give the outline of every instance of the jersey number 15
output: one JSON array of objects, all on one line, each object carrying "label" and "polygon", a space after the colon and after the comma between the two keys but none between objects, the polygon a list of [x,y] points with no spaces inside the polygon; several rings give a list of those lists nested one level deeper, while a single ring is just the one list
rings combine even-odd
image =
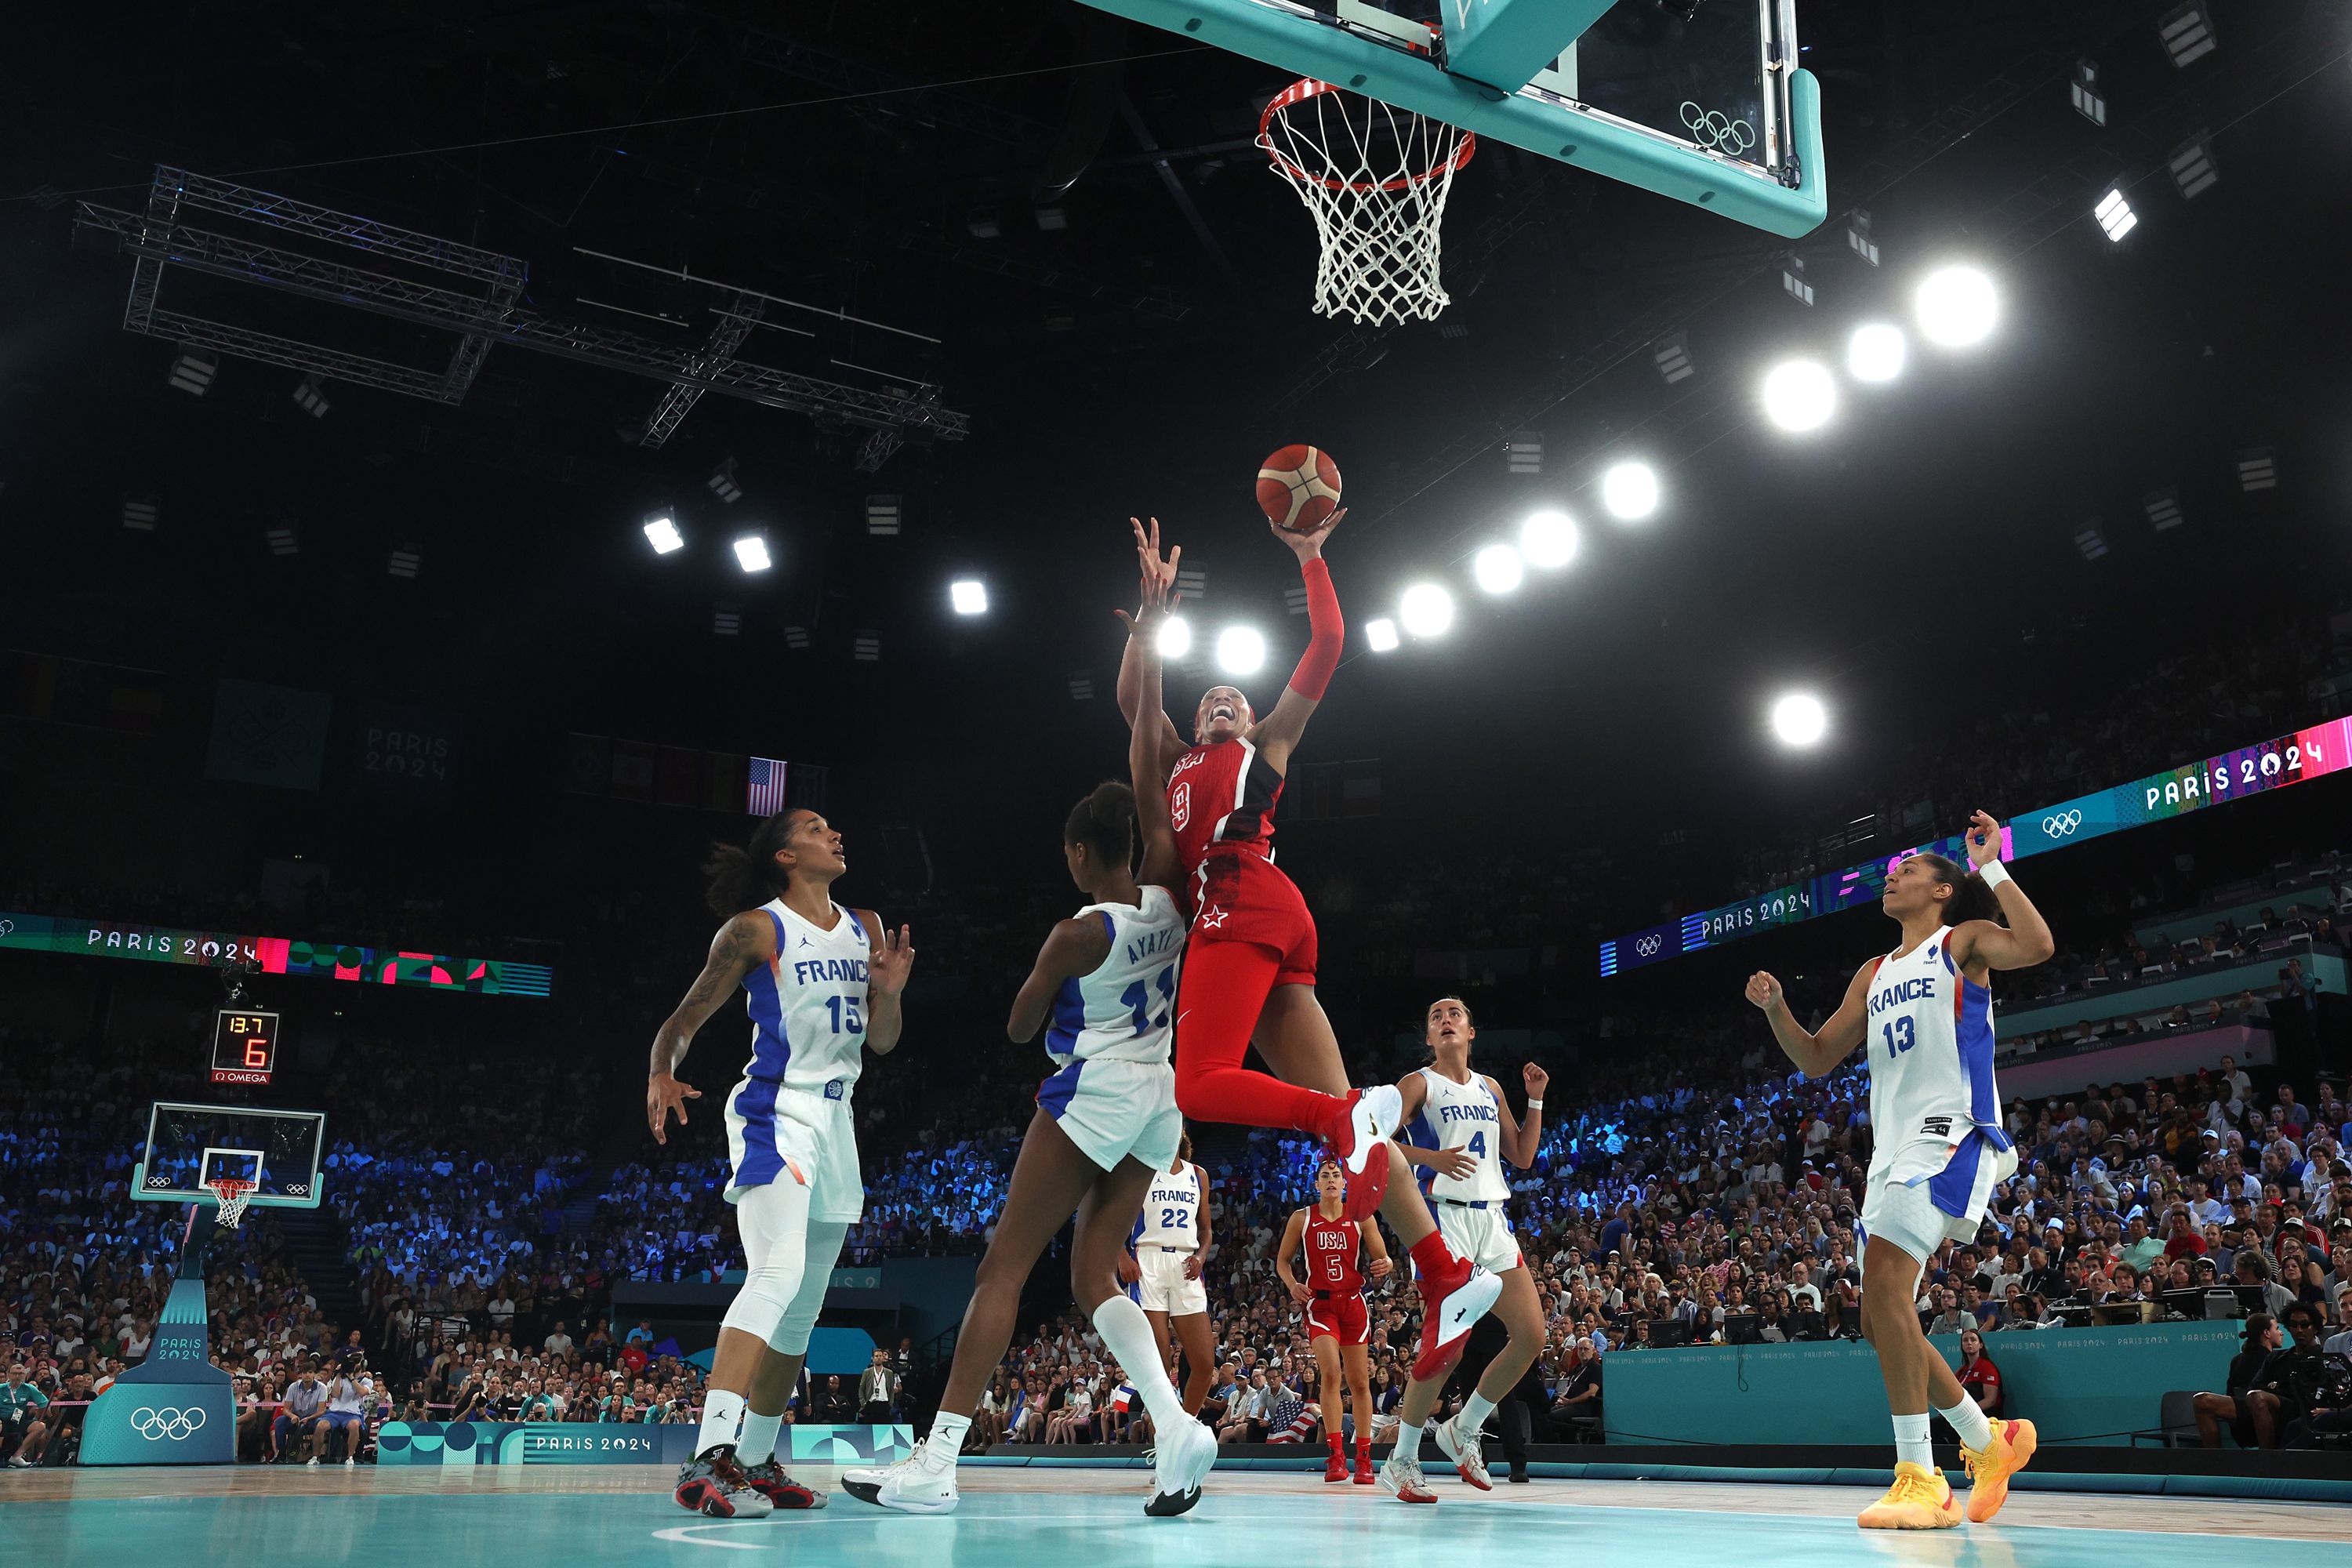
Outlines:
[{"label": "jersey number 15", "polygon": [[825,1005],[831,1018],[833,1033],[837,1034],[863,1035],[864,1027],[857,998],[835,995],[826,998]]}]

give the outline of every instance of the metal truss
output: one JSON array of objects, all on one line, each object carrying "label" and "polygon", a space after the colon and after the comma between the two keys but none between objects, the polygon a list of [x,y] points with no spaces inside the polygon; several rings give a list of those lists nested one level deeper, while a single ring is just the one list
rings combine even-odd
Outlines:
[{"label": "metal truss", "polygon": [[[733,363],[733,357],[765,309],[766,301],[757,296],[738,294],[731,299],[732,312],[722,314],[701,356],[694,362],[698,372]],[[638,444],[647,447],[660,447],[702,395],[705,389],[700,384],[673,384],[662,395],[649,417]]]},{"label": "metal truss", "polygon": [[[113,234],[136,263],[123,324],[128,331],[205,344],[275,363],[446,404],[462,402],[490,346],[506,344],[671,383],[646,427],[653,445],[666,439],[705,390],[809,415],[826,426],[860,426],[894,437],[866,444],[876,466],[904,440],[961,439],[970,430],[967,416],[941,407],[936,389],[871,391],[736,361],[733,357],[758,312],[756,300],[742,299],[701,350],[684,349],[612,329],[562,321],[519,306],[528,270],[521,261],[176,170],[160,168],[144,214],[79,203],[77,226]],[[165,268],[174,267],[459,333],[463,341],[448,366],[437,373],[411,369],[308,343],[163,310],[156,302]],[[479,295],[196,227],[181,221],[188,209],[215,212],[269,227],[343,245],[488,286]]]}]

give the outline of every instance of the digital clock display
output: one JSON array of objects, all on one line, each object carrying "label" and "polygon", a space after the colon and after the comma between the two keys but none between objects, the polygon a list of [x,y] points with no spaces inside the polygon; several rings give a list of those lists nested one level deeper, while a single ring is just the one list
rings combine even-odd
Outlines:
[{"label": "digital clock display", "polygon": [[209,1081],[217,1084],[267,1085],[271,1079],[279,1037],[279,1015],[273,1012],[224,1009],[217,1014]]}]

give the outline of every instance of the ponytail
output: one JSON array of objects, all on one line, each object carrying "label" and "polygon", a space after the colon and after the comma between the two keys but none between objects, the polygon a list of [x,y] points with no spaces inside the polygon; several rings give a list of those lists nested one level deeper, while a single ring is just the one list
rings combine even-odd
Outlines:
[{"label": "ponytail", "polygon": [[1955,927],[1973,919],[2000,921],[2000,902],[1991,889],[1972,870],[1938,853],[1923,851],[1915,858],[1932,868],[1938,880],[1950,883],[1956,891],[1942,908],[1942,924]]},{"label": "ponytail", "polygon": [[701,869],[709,879],[706,893],[706,905],[716,914],[725,919],[759,906],[784,892],[789,879],[775,863],[774,855],[784,847],[803,808],[790,808],[765,818],[745,847],[714,842]]},{"label": "ponytail", "polygon": [[1084,844],[1100,862],[1131,868],[1134,864],[1136,810],[1133,790],[1128,784],[1108,781],[1097,785],[1074,806],[1065,826],[1065,844]]}]

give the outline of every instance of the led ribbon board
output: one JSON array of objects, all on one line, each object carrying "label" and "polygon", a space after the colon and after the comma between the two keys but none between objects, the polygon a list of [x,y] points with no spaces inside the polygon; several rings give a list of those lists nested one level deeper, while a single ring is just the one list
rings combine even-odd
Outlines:
[{"label": "led ribbon board", "polygon": [[552,970],[546,965],[383,948],[0,911],[0,947],[210,967],[234,963],[256,965],[261,973],[445,991],[545,997],[551,995]]},{"label": "led ribbon board", "polygon": [[[2325,776],[2352,764],[2352,715],[2017,816],[2003,827],[2003,859],[2014,860]],[[1906,849],[1892,856],[1772,889],[1740,901],[1692,914],[1600,943],[1600,973],[1605,976],[1857,906],[1877,902],[1888,870],[1907,855],[1931,850],[1958,860],[1965,858],[1963,840],[1957,835]]]}]

